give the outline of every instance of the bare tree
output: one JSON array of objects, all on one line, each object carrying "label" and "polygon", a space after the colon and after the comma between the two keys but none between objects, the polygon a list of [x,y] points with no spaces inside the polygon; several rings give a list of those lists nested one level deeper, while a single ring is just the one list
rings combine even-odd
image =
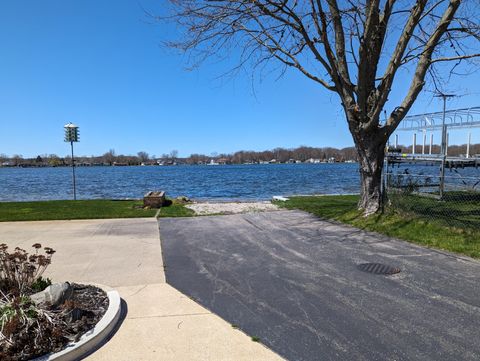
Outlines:
[{"label": "bare tree", "polygon": [[172,150],[169,155],[169,157],[173,160],[171,161],[175,161],[177,159],[178,155],[178,150]]},{"label": "bare tree", "polygon": [[[294,68],[329,91],[338,93],[360,162],[361,196],[359,207],[366,215],[377,212],[382,205],[381,176],[387,139],[405,116],[424,87],[427,75],[445,73],[444,63],[453,62],[453,69],[457,70],[469,59],[479,57],[479,0],[301,0],[170,0],[174,12],[167,19],[176,21],[186,32],[180,40],[168,44],[190,54],[194,66],[211,56],[228,55],[240,51],[238,68],[249,63],[256,67],[274,60],[282,72],[289,68]],[[386,120],[381,123],[380,118],[392,89],[399,81],[408,85],[408,90],[401,100],[392,107]]]},{"label": "bare tree", "polygon": [[144,163],[149,161],[150,157],[148,153],[144,151],[141,151],[137,153],[137,155],[140,161],[140,162]]},{"label": "bare tree", "polygon": [[109,151],[105,153],[102,157],[103,158],[103,162],[107,163],[110,165],[112,165],[116,160],[116,154],[114,149],[110,149]]},{"label": "bare tree", "polygon": [[17,166],[21,165],[22,164],[24,160],[23,156],[18,154],[14,154],[11,159],[12,159],[14,165]]}]

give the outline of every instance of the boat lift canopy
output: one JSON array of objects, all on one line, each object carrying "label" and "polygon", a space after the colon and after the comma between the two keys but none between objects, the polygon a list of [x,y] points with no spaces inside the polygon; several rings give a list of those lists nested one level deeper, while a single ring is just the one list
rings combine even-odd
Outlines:
[{"label": "boat lift canopy", "polygon": [[[396,130],[401,131],[428,130],[441,130],[443,125],[443,112],[436,112],[432,113],[428,113],[406,116],[402,121]],[[449,129],[454,128],[471,128],[480,127],[480,107],[468,108],[445,111],[445,124]]]}]

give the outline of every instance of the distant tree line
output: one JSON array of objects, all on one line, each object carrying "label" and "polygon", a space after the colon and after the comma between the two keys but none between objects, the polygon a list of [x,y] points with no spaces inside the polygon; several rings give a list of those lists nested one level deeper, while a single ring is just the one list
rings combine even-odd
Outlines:
[{"label": "distant tree line", "polygon": [[[232,154],[222,154],[212,159],[234,164],[254,163],[267,162],[285,163],[294,161],[303,162],[310,160],[328,161],[330,159],[340,162],[351,160],[356,160],[356,152],[354,148],[350,147],[339,149],[330,147],[318,148],[303,146],[294,149],[276,148],[272,150],[258,151],[239,151]],[[198,160],[204,161],[210,157],[196,155],[192,155],[190,159],[193,164]]]},{"label": "distant tree line", "polygon": [[[193,154],[185,158],[178,157],[178,150],[173,150],[158,157],[151,155],[144,151],[140,151],[135,155],[126,155],[118,154],[112,149],[100,156],[75,156],[76,165],[83,166],[99,165],[108,166],[155,165],[187,164],[191,165],[204,164],[212,162],[224,164],[255,164],[259,163],[320,162],[333,161],[338,162],[357,161],[357,154],[354,147],[348,147],[340,149],[329,147],[317,148],[313,147],[301,146],[294,149],[278,148],[262,151],[239,151],[232,154],[221,154],[213,153],[209,155],[201,154]],[[72,165],[70,156],[61,157],[55,154],[46,154],[31,158],[25,158],[17,153],[11,156],[0,154],[0,166],[35,167],[55,167]],[[465,155],[467,151],[467,144],[462,145],[451,145],[448,149],[448,156],[458,156]],[[480,155],[480,144],[472,144],[470,148],[470,155]],[[400,145],[399,147],[403,153],[412,153],[412,146]],[[433,145],[432,150],[433,155],[440,153],[440,145]],[[416,145],[415,153],[422,154],[422,146]],[[424,150],[426,154],[430,153],[428,144]]]},{"label": "distant tree line", "polygon": [[[116,154],[115,150],[112,149],[100,156],[75,156],[75,163],[80,166],[97,165],[111,166],[116,165],[132,165],[151,164],[156,163],[156,157],[143,151],[138,152],[137,155],[128,155]],[[61,157],[55,154],[49,154],[39,155],[33,158],[25,158],[21,155],[16,154],[10,157],[4,154],[0,154],[0,166],[21,166],[42,167],[49,166],[53,167],[62,166],[67,166],[71,165],[71,157],[68,155],[64,157]],[[173,151],[169,154],[164,154],[162,159],[172,159],[172,157],[176,157],[178,153],[177,151]]]}]

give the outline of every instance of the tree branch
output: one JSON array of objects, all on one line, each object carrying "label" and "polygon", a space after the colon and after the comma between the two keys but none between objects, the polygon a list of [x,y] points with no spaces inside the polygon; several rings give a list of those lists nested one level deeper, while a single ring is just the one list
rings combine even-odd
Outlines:
[{"label": "tree branch", "polygon": [[391,114],[386,124],[387,132],[389,135],[394,131],[400,122],[405,116],[413,104],[425,83],[425,76],[432,62],[432,55],[441,38],[446,32],[462,0],[450,0],[449,4],[437,26],[429,38],[421,55],[418,62],[413,79],[407,94],[399,107],[396,108]]},{"label": "tree branch", "polygon": [[429,62],[432,63],[450,61],[461,60],[473,58],[480,57],[480,53],[478,53],[474,54],[462,55],[451,57],[446,57],[433,59]]},{"label": "tree branch", "polygon": [[411,9],[410,15],[400,37],[396,47],[391,57],[383,78],[376,91],[377,98],[375,106],[370,113],[371,122],[366,126],[373,127],[381,112],[388,98],[397,71],[401,64],[402,59],[408,44],[418,23],[427,2],[427,0],[417,0],[415,5]]}]

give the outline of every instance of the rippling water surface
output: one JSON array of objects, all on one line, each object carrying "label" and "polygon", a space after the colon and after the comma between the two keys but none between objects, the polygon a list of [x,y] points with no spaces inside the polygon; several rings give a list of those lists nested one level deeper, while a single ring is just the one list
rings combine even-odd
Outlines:
[{"label": "rippling water surface", "polygon": [[[354,193],[359,191],[358,164],[335,163],[337,164],[300,164],[254,165],[194,166],[97,167],[76,167],[77,199],[108,199],[141,198],[148,190],[165,190],[169,196],[185,195],[195,199],[216,199],[227,200],[268,199],[275,195],[311,194]],[[71,168],[63,167],[59,168],[0,168],[0,201],[18,201],[64,199],[72,199],[72,189]]]}]

